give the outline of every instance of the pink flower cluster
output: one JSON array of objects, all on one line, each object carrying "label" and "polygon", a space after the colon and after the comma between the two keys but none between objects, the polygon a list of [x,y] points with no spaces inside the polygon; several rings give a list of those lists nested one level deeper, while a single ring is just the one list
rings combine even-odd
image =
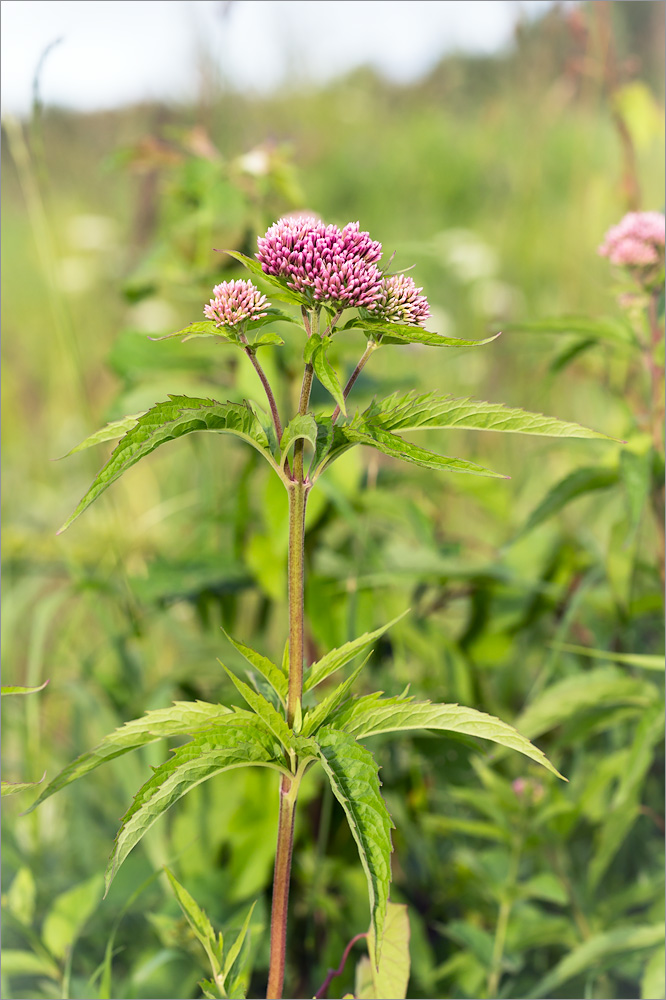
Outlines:
[{"label": "pink flower cluster", "polygon": [[282,218],[257,240],[259,251],[256,256],[266,274],[285,279],[288,287],[311,298],[318,303],[327,303],[338,309],[351,307],[373,309],[381,294],[382,274],[377,266],[382,254],[382,244],[372,240],[367,232],[360,232],[359,222],[347,224],[341,231],[336,225],[327,225],[310,217],[303,216],[294,218]]},{"label": "pink flower cluster", "polygon": [[422,288],[417,287],[410,276],[403,274],[399,274],[383,278],[381,292],[376,304],[375,310],[377,314],[390,322],[408,325],[424,325],[426,320],[430,315],[429,305],[426,296],[421,294]]},{"label": "pink flower cluster", "polygon": [[204,315],[215,322],[218,326],[222,325],[230,327],[238,326],[248,320],[256,320],[266,315],[265,309],[268,305],[267,299],[250,281],[236,280],[216,285],[213,290],[214,298],[210,300],[210,304],[204,306]]},{"label": "pink flower cluster", "polygon": [[606,233],[604,242],[599,248],[598,253],[609,258],[613,264],[634,268],[645,268],[663,262],[666,230],[666,219],[662,213],[654,212],[630,212],[620,222]]}]

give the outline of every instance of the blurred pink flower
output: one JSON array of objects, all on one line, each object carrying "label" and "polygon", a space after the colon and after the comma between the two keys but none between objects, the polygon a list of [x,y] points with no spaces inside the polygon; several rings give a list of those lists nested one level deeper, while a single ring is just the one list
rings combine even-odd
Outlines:
[{"label": "blurred pink flower", "polygon": [[258,241],[259,251],[256,256],[266,274],[285,279],[288,287],[309,297],[319,303],[327,303],[338,309],[350,307],[363,307],[373,309],[381,293],[382,276],[377,266],[382,254],[382,244],[372,240],[367,232],[360,231],[358,222],[348,224],[341,230],[335,225],[326,226],[323,222],[308,216],[281,218]]},{"label": "blurred pink flower", "polygon": [[383,278],[382,283],[381,294],[376,305],[376,313],[390,322],[408,325],[424,325],[426,320],[430,315],[429,305],[426,296],[421,294],[422,288],[417,287],[411,277],[404,274],[399,274]]},{"label": "blurred pink flower", "polygon": [[249,281],[238,280],[217,284],[213,290],[214,296],[210,303],[204,306],[204,315],[219,325],[230,326],[237,326],[248,320],[256,320],[266,315],[265,308],[268,304],[266,297]]},{"label": "blurred pink flower", "polygon": [[615,226],[606,233],[605,239],[598,252],[603,256],[608,257],[613,264],[634,268],[644,269],[663,262],[666,231],[666,220],[664,214],[657,212],[630,212]]}]

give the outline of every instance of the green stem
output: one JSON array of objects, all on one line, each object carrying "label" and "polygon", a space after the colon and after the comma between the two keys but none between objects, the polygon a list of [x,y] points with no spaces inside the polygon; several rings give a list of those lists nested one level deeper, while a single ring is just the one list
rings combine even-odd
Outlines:
[{"label": "green stem", "polygon": [[[310,485],[300,480],[289,483],[289,541],[288,564],[289,628],[289,679],[287,703],[287,720],[291,728],[300,715],[303,680],[304,634],[304,539],[306,502]],[[301,449],[300,462],[297,466],[298,454],[294,454],[294,475],[299,467],[302,478],[303,458]]]},{"label": "green stem", "polygon": [[487,988],[487,996],[490,1000],[498,996],[498,992],[501,975],[501,968],[513,899],[513,892],[517,881],[520,858],[522,850],[522,836],[515,843],[506,882],[503,893],[499,911]]},{"label": "green stem", "polygon": [[284,775],[281,780],[280,793],[280,806],[276,855],[274,874],[271,920],[269,976],[266,995],[267,1000],[279,1000],[282,996],[285,966],[287,918],[292,853],[295,809],[299,782],[297,778],[291,778]]},{"label": "green stem", "polygon": [[[365,351],[357,364],[348,381],[344,389],[343,394],[344,399],[346,400],[360,374],[372,353],[380,344],[374,341],[369,341]],[[335,423],[341,411],[337,405],[332,415],[332,422]]]}]

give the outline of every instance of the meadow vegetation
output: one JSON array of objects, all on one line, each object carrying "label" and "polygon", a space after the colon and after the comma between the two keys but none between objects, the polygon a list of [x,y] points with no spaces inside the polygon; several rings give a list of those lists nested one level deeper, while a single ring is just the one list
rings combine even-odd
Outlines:
[{"label": "meadow vegetation", "polygon": [[[306,659],[412,610],[381,638],[356,688],[466,704],[506,720],[545,751],[567,784],[523,758],[468,738],[405,734],[390,743],[373,740],[394,832],[392,900],[409,905],[411,969],[408,997],[663,997],[663,530],[663,438],[648,364],[630,324],[646,335],[643,312],[619,299],[630,287],[597,251],[606,231],[630,209],[663,210],[663,52],[656,46],[663,3],[612,3],[555,12],[518,34],[513,51],[496,59],[448,58],[420,83],[398,88],[364,70],[324,88],[259,99],[208,88],[194,107],[140,107],[84,116],[40,106],[23,126],[7,120],[3,133],[3,684],[47,687],[33,696],[3,700],[3,777],[13,782],[47,780],[121,723],[176,700],[232,701],[233,686],[217,662],[242,665],[220,628],[279,660],[286,635],[287,504],[282,485],[231,440],[194,435],[133,468],[65,536],[55,536],[103,461],[97,449],[54,462],[108,421],[145,410],[171,393],[238,401],[261,396],[256,373],[226,345],[150,340],[197,320],[214,284],[246,275],[219,247],[254,254],[256,237],[282,214],[306,210],[340,225],[358,218],[402,268],[416,263],[439,333],[470,339],[503,334],[481,349],[432,352],[415,344],[378,352],[355,386],[359,406],[391,390],[427,389],[507,403],[595,428],[616,442],[535,439],[462,430],[426,433],[418,442],[506,473],[510,482],[406,468],[368,449],[353,449],[324,475],[307,511]],[[208,963],[162,870],[167,865],[230,942],[256,900],[245,950],[249,997],[262,995],[268,963],[268,924],[278,805],[271,776],[249,768],[197,788],[148,833],[101,902],[103,872],[121,817],[137,787],[169,753],[162,741],[108,764],[25,815],[35,791],[8,797],[3,810],[3,997],[195,997]],[[369,918],[365,881],[343,813],[320,775],[303,779],[291,897],[288,996],[312,996]],[[298,398],[300,350],[284,330],[285,347],[266,353],[266,370]],[[342,331],[330,356],[345,380],[357,361],[357,342]],[[328,995],[354,991],[354,953]],[[326,391],[314,383],[312,405],[327,407]]]}]

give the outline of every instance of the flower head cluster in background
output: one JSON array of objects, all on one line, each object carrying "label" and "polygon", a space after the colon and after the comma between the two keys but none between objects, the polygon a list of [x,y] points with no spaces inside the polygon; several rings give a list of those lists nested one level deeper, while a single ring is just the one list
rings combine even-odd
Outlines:
[{"label": "flower head cluster in background", "polygon": [[600,255],[607,257],[613,264],[629,268],[641,283],[648,283],[658,277],[664,264],[664,252],[666,229],[666,219],[662,213],[651,211],[647,212],[630,212],[616,225],[607,232],[603,243],[599,248]]}]

